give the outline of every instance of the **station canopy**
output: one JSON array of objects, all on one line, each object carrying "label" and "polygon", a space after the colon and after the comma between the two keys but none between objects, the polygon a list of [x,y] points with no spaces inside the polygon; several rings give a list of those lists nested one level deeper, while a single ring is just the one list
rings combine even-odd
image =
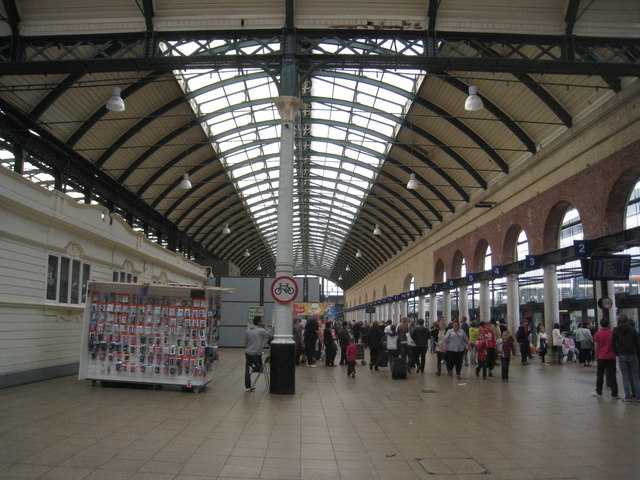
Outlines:
[{"label": "station canopy", "polygon": [[[0,133],[5,167],[22,157],[24,174],[86,202],[104,204],[151,238],[202,263],[223,260],[236,264],[243,276],[275,274],[281,123],[275,101],[289,86],[288,67],[296,72],[292,93],[304,102],[294,130],[294,273],[326,277],[346,289],[368,276],[404,249],[432,234],[463,208],[496,208],[495,189],[508,176],[532,168],[537,154],[614,95],[634,88],[640,74],[640,4],[632,0],[588,1],[408,0],[397,4],[378,0],[343,2],[307,0],[262,1],[88,0],[6,0],[0,7]],[[124,111],[107,110],[105,102],[114,93],[122,96]],[[475,90],[482,106],[468,110]]]}]

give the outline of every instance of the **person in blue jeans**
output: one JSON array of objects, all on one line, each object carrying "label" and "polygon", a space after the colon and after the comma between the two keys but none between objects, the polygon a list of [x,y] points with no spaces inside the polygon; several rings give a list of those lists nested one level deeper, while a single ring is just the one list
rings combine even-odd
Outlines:
[{"label": "person in blue jeans", "polygon": [[618,316],[618,326],[614,328],[612,338],[612,345],[618,359],[618,363],[621,373],[625,393],[624,402],[640,401],[640,382],[638,376],[638,335],[630,319],[626,315],[622,314]]}]

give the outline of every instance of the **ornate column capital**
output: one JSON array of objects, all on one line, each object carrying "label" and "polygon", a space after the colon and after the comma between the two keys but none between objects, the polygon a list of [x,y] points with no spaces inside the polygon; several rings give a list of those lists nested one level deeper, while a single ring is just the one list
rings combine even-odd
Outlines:
[{"label": "ornate column capital", "polygon": [[281,96],[277,98],[275,103],[280,115],[283,122],[293,122],[295,119],[298,113],[302,108],[304,104],[301,98],[293,96]]}]

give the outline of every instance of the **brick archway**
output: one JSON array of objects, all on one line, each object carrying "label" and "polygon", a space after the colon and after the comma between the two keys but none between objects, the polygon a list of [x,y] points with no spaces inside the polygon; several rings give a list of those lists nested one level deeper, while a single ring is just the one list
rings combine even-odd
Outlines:
[{"label": "brick archway", "polygon": [[633,189],[640,179],[640,164],[622,173],[614,184],[606,203],[605,218],[603,219],[604,229],[607,234],[618,232],[624,229],[626,207]]},{"label": "brick archway", "polygon": [[492,252],[495,257],[500,259],[498,264],[508,264],[517,261],[516,254],[516,248],[519,235],[524,229],[518,224],[513,224],[508,228],[503,240],[501,251],[498,256],[496,252]]}]

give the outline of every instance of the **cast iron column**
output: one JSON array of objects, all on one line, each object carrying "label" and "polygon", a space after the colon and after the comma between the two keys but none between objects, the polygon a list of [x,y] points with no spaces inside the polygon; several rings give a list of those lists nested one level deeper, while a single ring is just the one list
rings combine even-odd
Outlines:
[{"label": "cast iron column", "polygon": [[[281,150],[279,171],[277,245],[276,262],[276,277],[287,276],[292,278],[294,273],[293,258],[293,224],[294,122],[302,105],[301,98],[290,96],[282,96],[277,98],[276,105],[281,117]],[[282,304],[275,302],[275,327],[274,338],[271,344],[271,372],[270,393],[283,394],[295,394],[295,345],[292,334],[293,303]]]}]

